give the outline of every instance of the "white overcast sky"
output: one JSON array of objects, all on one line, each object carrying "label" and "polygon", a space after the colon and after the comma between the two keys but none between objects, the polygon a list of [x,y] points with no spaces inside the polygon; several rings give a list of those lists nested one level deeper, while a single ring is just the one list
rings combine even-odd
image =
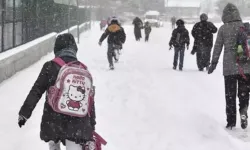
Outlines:
[{"label": "white overcast sky", "polygon": [[[189,2],[187,1],[194,2],[201,2],[203,0],[165,0],[166,2],[169,1],[177,1],[175,2],[180,1],[180,2],[183,1]],[[216,0],[211,0],[214,1],[218,1]]]}]

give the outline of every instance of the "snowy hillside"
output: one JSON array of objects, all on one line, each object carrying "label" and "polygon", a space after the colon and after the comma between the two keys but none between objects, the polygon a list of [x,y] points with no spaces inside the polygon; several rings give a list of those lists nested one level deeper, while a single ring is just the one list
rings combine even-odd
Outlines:
[{"label": "snowy hillside", "polygon": [[[106,53],[106,40],[101,48],[98,44],[98,40],[102,33],[98,27],[90,32],[84,33],[81,37],[81,43],[79,49],[78,57],[88,66],[93,75],[96,88],[97,131],[108,141],[108,145],[103,150],[212,150],[246,150],[250,148],[250,142],[244,142],[231,136],[224,128],[226,124],[225,111],[224,84],[221,65],[218,66],[216,71],[211,75],[197,71],[196,61],[196,57],[190,54],[191,50],[185,52],[184,72],[172,71],[173,51],[169,51],[168,43],[171,33],[170,24],[166,24],[164,28],[153,28],[149,43],[139,42],[135,42],[132,26],[126,26],[127,40],[123,50],[120,63],[115,65],[115,71],[109,71]],[[48,148],[47,144],[41,141],[39,137],[41,116],[44,102],[44,98],[40,100],[32,116],[23,128],[19,129],[17,122],[18,112],[34,81],[35,81],[44,62],[54,57],[50,54],[31,67],[17,74],[13,77],[0,85],[0,95],[2,102],[0,132],[1,141],[0,150],[44,150]],[[188,25],[189,32],[193,25]]]}]

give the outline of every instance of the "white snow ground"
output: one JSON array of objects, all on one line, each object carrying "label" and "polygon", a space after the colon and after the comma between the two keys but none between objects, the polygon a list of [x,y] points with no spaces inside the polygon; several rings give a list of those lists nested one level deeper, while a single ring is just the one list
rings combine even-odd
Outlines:
[{"label": "white snow ground", "polygon": [[[212,76],[197,71],[195,56],[190,55],[190,50],[186,52],[184,67],[184,72],[172,71],[173,51],[169,51],[168,42],[171,34],[170,25],[168,24],[163,28],[157,29],[153,28],[149,43],[139,42],[135,42],[133,34],[133,26],[125,26],[127,34],[127,41],[124,48],[120,63],[115,65],[116,71],[108,71],[108,65],[106,55],[106,40],[100,48],[97,42],[102,32],[98,29],[82,34],[81,39],[78,56],[88,66],[94,77],[94,81],[97,88],[96,93],[97,131],[108,141],[108,145],[103,149],[108,150],[209,150],[246,150],[250,148],[250,143],[242,141],[232,137],[223,129],[226,123],[225,118],[225,105],[222,69],[220,64]],[[44,62],[53,58],[53,54],[49,54],[34,65],[18,73],[14,76],[0,85],[1,108],[0,141],[0,150],[43,150],[48,149],[47,144],[40,140],[39,136],[42,111],[44,102],[44,97],[40,100],[32,116],[24,127],[20,129],[17,124],[18,112],[29,91],[37,77]],[[190,30],[191,26],[187,26]]]}]

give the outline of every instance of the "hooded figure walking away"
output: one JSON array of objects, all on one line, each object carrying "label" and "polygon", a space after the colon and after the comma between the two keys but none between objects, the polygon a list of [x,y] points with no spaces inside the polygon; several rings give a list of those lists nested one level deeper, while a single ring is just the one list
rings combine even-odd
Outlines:
[{"label": "hooded figure walking away", "polygon": [[142,27],[143,29],[143,24],[142,20],[138,17],[136,17],[133,21],[133,23],[132,23],[134,26],[134,33],[136,41],[140,41],[140,39],[142,38],[141,31]]},{"label": "hooded figure walking away", "polygon": [[146,22],[144,27],[145,33],[145,42],[148,42],[150,33],[151,33],[152,29],[149,23],[150,22]]},{"label": "hooded figure walking away", "polygon": [[197,64],[199,71],[203,71],[205,67],[207,70],[210,64],[211,52],[211,50],[213,46],[213,34],[217,32],[217,29],[213,23],[206,21],[208,20],[208,16],[204,13],[200,15],[200,19],[201,21],[195,24],[192,30],[192,35],[194,38],[194,45],[193,49],[191,53],[194,55],[196,53],[197,60]]},{"label": "hooded figure walking away", "polygon": [[185,50],[185,46],[186,46],[188,50],[190,42],[189,33],[187,29],[186,29],[184,25],[184,21],[180,19],[176,21],[177,28],[173,30],[171,39],[169,43],[170,49],[170,51],[173,45],[174,47],[174,51],[175,49],[174,56],[173,68],[175,71],[178,63],[178,59],[180,60],[179,63],[179,70],[182,71],[183,67],[184,58]]},{"label": "hooded figure walking away", "polygon": [[241,126],[243,129],[247,128],[248,123],[247,120],[248,116],[247,114],[249,103],[249,95],[250,65],[250,61],[248,61],[242,65],[242,70],[247,78],[247,80],[243,78],[239,70],[239,66],[237,64],[236,60],[237,38],[240,28],[244,26],[242,22],[238,8],[233,4],[230,3],[226,5],[223,11],[222,20],[224,24],[219,29],[216,41],[214,48],[212,59],[210,69],[209,67],[208,73],[211,74],[215,70],[219,60],[223,48],[224,46],[223,70],[225,85],[226,110],[227,122],[226,128],[231,129],[236,126],[236,97],[238,92],[239,104],[239,109],[241,121]]},{"label": "hooded figure walking away", "polygon": [[[92,141],[93,133],[96,124],[95,117],[95,109],[94,100],[90,103],[86,102],[89,97],[94,98],[88,94],[91,93],[91,88],[89,88],[88,93],[84,86],[83,86],[78,83],[74,83],[72,79],[82,82],[80,78],[74,79],[73,76],[73,72],[69,73],[69,76],[65,76],[67,79],[67,81],[61,78],[62,73],[59,69],[64,68],[70,64],[74,65],[78,67],[82,66],[87,74],[87,67],[77,60],[77,56],[76,56],[78,49],[75,41],[73,35],[67,33],[58,36],[56,40],[54,49],[55,59],[49,61],[44,64],[38,77],[28,95],[19,112],[18,124],[21,128],[31,116],[34,109],[44,93],[46,92],[45,102],[43,112],[40,135],[41,140],[49,143],[49,150],[60,150],[60,142],[66,145],[66,150],[82,150],[82,145],[83,145]],[[77,117],[72,115],[66,114],[62,111],[64,110],[72,114],[79,112],[75,110],[83,110],[86,104],[90,107],[84,110],[89,111],[89,115],[82,117]],[[50,101],[52,97],[56,98],[60,98],[57,102],[53,101],[54,106],[58,106],[60,101],[60,106],[57,110],[51,105]],[[58,85],[56,89],[55,83],[59,83],[58,81],[68,84],[62,84],[65,86],[60,86],[59,90],[64,92],[58,92]],[[58,64],[62,64],[64,63],[68,64],[62,67]],[[61,101],[62,99],[69,99],[66,101]],[[81,101],[80,100],[84,99],[85,104]],[[68,98],[66,95],[66,98],[64,94],[68,95]],[[62,93],[58,95],[56,93]],[[91,74],[89,77],[91,78]]]}]

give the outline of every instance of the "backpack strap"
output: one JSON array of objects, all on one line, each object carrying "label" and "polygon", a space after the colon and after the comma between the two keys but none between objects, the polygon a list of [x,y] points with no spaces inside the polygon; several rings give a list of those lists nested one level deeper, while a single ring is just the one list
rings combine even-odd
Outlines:
[{"label": "backpack strap", "polygon": [[86,70],[88,69],[86,65],[85,65],[79,61],[74,61],[70,62],[66,65],[70,65],[74,64],[79,63],[80,66]]},{"label": "backpack strap", "polygon": [[88,111],[89,109],[88,116],[91,117],[92,108],[95,102],[94,103],[95,90],[95,86],[93,86],[91,90],[90,96],[89,99],[89,104]]},{"label": "backpack strap", "polygon": [[52,60],[52,61],[56,63],[57,64],[62,67],[63,66],[67,64],[59,57],[57,57]]},{"label": "backpack strap", "polygon": [[97,133],[94,131],[93,130],[93,135],[96,139],[97,140],[102,144],[105,145],[107,144],[107,141]]},{"label": "backpack strap", "polygon": [[85,69],[86,70],[87,70],[87,66],[82,63],[79,61],[74,61],[67,63],[66,63],[59,57],[57,57],[52,60],[52,61],[56,63],[57,64],[62,67],[63,66],[67,64],[67,65],[71,65],[77,63],[79,63],[81,67]]}]

